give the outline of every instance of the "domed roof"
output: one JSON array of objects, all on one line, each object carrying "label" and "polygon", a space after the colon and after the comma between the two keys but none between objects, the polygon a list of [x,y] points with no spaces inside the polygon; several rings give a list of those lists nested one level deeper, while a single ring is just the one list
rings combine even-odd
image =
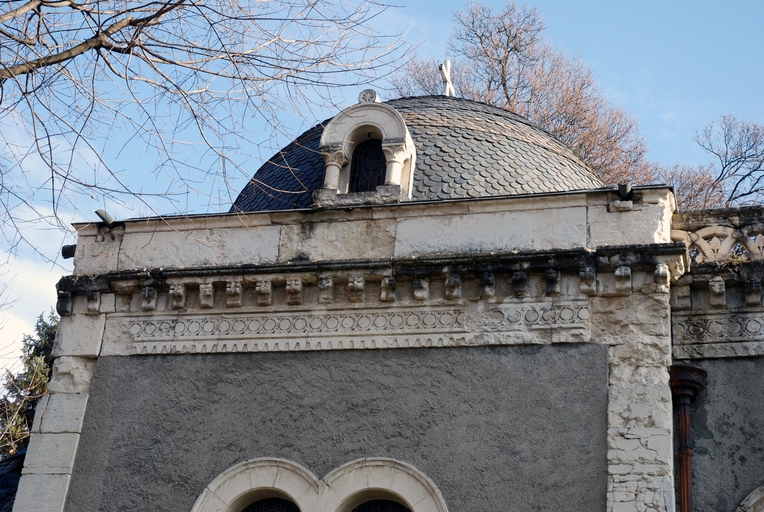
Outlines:
[{"label": "domed roof", "polygon": [[[396,99],[385,103],[399,112],[405,121],[417,150],[412,197],[412,201],[499,196],[555,192],[600,188],[604,185],[570,149],[540,128],[516,114],[482,103],[447,96],[427,96]],[[312,193],[324,184],[324,161],[319,149],[319,142],[328,119],[302,134],[263,165],[242,191],[231,208],[231,212],[292,209],[310,207]]]}]

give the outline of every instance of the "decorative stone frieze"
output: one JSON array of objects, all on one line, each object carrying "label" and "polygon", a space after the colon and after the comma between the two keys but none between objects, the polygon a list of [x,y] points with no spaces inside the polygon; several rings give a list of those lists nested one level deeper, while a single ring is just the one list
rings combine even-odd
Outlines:
[{"label": "decorative stone frieze", "polygon": [[429,279],[425,278],[414,278],[412,283],[414,292],[414,299],[418,301],[425,301],[429,299]]},{"label": "decorative stone frieze", "polygon": [[177,310],[185,309],[186,305],[186,285],[183,283],[177,283],[170,286],[168,294],[171,300],[171,308]]},{"label": "decorative stone frieze", "polygon": [[260,306],[270,306],[272,303],[272,285],[270,280],[256,280],[255,290],[257,298],[257,304]]},{"label": "decorative stone frieze", "polygon": [[199,284],[199,302],[201,308],[214,308],[214,287],[213,283],[209,282],[204,282]]},{"label": "decorative stone frieze", "polygon": [[141,308],[146,311],[155,310],[157,305],[157,289],[151,286],[147,286],[142,288],[141,293]]},{"label": "decorative stone frieze", "polygon": [[323,277],[318,280],[318,297],[319,303],[324,304],[330,304],[333,300],[333,296],[334,292],[333,287],[333,281],[332,277]]},{"label": "decorative stone frieze", "polygon": [[105,336],[107,343],[102,352],[106,355],[116,355],[176,353],[325,350],[376,348],[399,348],[423,346],[443,346],[585,342],[589,340],[589,310],[587,301],[554,301],[514,303],[471,302],[466,305],[410,307],[389,307],[352,310],[342,309],[291,312],[287,311],[261,312],[255,310],[231,314],[210,315],[201,312],[183,315],[157,315],[149,317],[119,314],[110,317]]},{"label": "decorative stone frieze", "polygon": [[396,287],[395,278],[391,276],[388,276],[382,279],[380,287],[381,288],[380,295],[380,300],[383,302],[391,302],[395,301],[395,291]]},{"label": "decorative stone frieze", "polygon": [[286,286],[287,304],[292,305],[298,305],[302,304],[303,294],[302,280],[298,278],[287,279]]},{"label": "decorative stone frieze", "polygon": [[728,310],[720,311],[676,311],[672,318],[672,329],[674,344],[674,357],[682,359],[757,356],[764,355],[764,309],[759,307],[748,311],[734,313]]},{"label": "decorative stone frieze", "polygon": [[511,278],[513,291],[516,297],[523,297],[528,295],[528,280],[526,272],[522,271],[518,271],[513,273]]},{"label": "decorative stone frieze", "polygon": [[242,303],[242,285],[241,281],[228,281],[226,284],[227,306],[229,307],[241,307]]},{"label": "decorative stone frieze", "polygon": [[462,285],[461,276],[457,274],[450,274],[446,277],[445,286],[445,298],[452,300],[459,300],[462,296]]},{"label": "decorative stone frieze", "polygon": [[485,272],[480,275],[479,284],[478,296],[480,300],[490,299],[494,298],[496,293],[495,290],[495,278],[493,273],[489,272]]},{"label": "decorative stone frieze", "polygon": [[365,280],[363,276],[353,276],[349,278],[348,284],[349,298],[350,302],[363,302],[365,298]]}]

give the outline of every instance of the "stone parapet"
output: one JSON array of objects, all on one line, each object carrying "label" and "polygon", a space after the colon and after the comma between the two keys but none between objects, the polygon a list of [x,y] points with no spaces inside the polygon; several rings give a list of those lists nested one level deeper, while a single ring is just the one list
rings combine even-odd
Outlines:
[{"label": "stone parapet", "polygon": [[673,197],[666,188],[635,189],[632,208],[614,207],[618,195],[608,190],[465,200],[453,200],[272,212],[130,220],[119,223],[111,229],[95,224],[77,224],[78,240],[74,263],[76,275],[83,275],[155,268],[191,268],[237,265],[285,264],[308,261],[337,261],[352,258],[398,258],[464,252],[477,253],[571,249],[594,249],[605,246],[662,243],[670,242],[669,220]]},{"label": "stone parapet", "polygon": [[715,210],[674,214],[671,239],[685,243],[690,269],[671,289],[673,354],[676,359],[696,359],[734,357],[756,357],[764,355],[764,313],[761,285],[764,274],[764,207],[746,207],[748,208]]}]

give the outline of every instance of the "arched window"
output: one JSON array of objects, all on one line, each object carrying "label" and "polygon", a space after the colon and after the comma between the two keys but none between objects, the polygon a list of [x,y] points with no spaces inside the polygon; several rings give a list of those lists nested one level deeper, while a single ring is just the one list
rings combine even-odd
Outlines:
[{"label": "arched window", "polygon": [[382,149],[382,141],[378,139],[369,139],[361,143],[353,150],[348,188],[348,192],[352,193],[357,192],[368,192],[375,191],[378,186],[384,185],[386,172],[386,158]]},{"label": "arched window", "polygon": [[387,500],[370,500],[354,508],[351,512],[411,512],[408,508],[395,501]]},{"label": "arched window", "polygon": [[292,502],[281,498],[268,498],[259,500],[249,505],[240,512],[300,512],[299,508]]}]

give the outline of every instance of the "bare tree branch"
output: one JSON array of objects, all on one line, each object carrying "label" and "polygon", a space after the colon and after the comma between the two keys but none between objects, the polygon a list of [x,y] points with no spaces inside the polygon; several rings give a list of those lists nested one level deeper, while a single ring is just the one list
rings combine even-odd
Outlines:
[{"label": "bare tree branch", "polygon": [[[627,182],[642,184],[650,181],[650,165],[645,162],[646,147],[635,119],[622,109],[610,103],[596,83],[590,69],[579,59],[572,59],[543,40],[544,21],[535,9],[510,2],[497,9],[488,4],[470,2],[465,9],[454,13],[457,26],[450,47],[451,54],[457,56],[452,67],[452,79],[457,95],[503,108],[528,118],[571,147],[608,184]],[[427,94],[440,94],[436,62],[416,59],[410,60],[404,71],[393,77],[393,85],[402,95]]]},{"label": "bare tree branch", "polygon": [[[371,27],[371,21],[388,7],[373,0],[358,0],[357,5],[326,0],[92,0],[80,3],[74,0],[6,0],[0,20],[0,210],[0,228],[5,249],[19,242],[17,228],[28,222],[46,221],[61,226],[60,211],[78,209],[85,198],[122,203],[134,201],[153,214],[182,212],[189,196],[209,194],[220,185],[218,201],[228,203],[238,191],[234,177],[251,178],[259,144],[269,145],[279,131],[278,116],[299,114],[332,102],[334,88],[352,84],[361,85],[389,73],[405,47],[399,35],[378,35]],[[252,134],[253,118],[266,125],[262,134]],[[157,189],[145,190],[143,184],[158,179]],[[152,180],[131,175],[149,169]]]}]

